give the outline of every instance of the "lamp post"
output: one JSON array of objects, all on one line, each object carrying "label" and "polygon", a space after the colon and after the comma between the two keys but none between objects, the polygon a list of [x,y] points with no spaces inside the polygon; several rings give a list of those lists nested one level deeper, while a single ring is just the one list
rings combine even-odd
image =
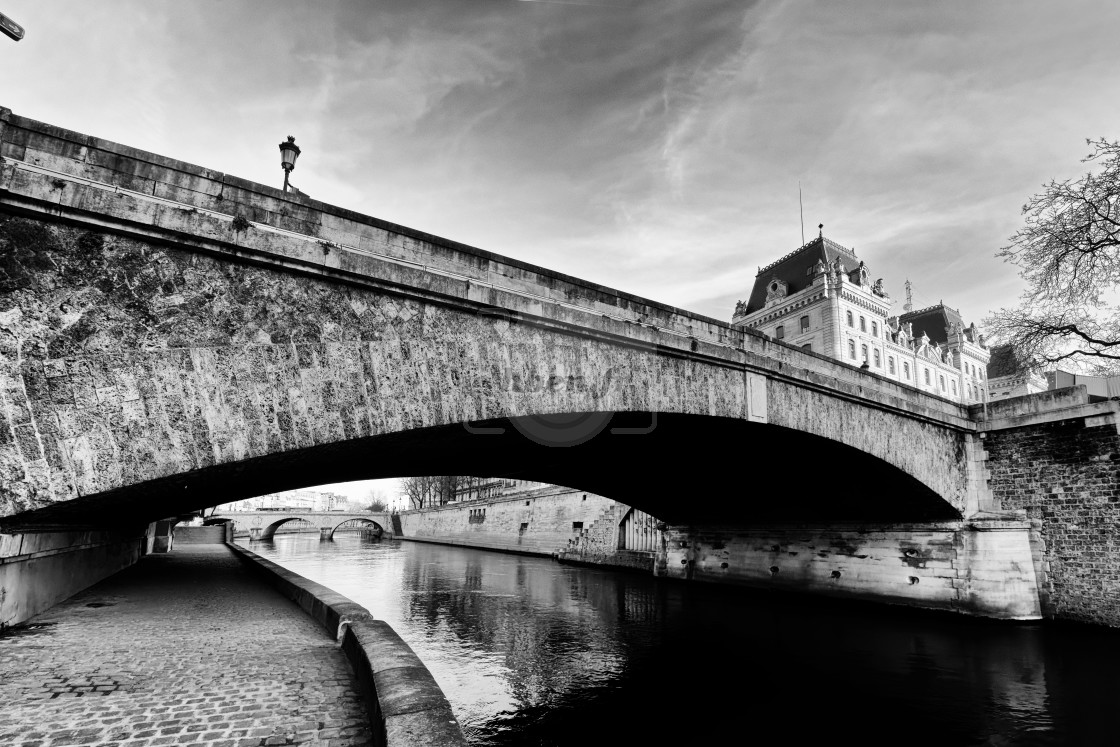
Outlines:
[{"label": "lamp post", "polygon": [[282,167],[284,171],[284,182],[283,191],[287,192],[289,188],[289,178],[290,172],[294,169],[296,161],[301,152],[300,148],[296,145],[294,136],[289,135],[286,142],[279,143],[279,148],[281,153]]},{"label": "lamp post", "polygon": [[25,33],[24,28],[5,15],[0,12],[0,31],[13,40],[18,41],[22,39]]}]

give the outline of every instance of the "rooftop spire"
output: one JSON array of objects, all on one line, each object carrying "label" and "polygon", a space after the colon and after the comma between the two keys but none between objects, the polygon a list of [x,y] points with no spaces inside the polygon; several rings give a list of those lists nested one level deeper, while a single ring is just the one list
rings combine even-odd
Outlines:
[{"label": "rooftop spire", "polygon": [[818,227],[819,229],[819,238],[823,238],[823,223],[820,223]]}]

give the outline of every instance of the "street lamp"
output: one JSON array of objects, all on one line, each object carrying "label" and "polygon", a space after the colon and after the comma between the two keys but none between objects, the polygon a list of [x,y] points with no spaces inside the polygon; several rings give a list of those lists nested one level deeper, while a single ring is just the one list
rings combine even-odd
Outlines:
[{"label": "street lamp", "polygon": [[301,152],[300,148],[296,145],[294,136],[289,135],[286,142],[279,143],[279,148],[281,153],[282,167],[285,173],[283,191],[287,193],[289,186],[289,178],[290,172],[294,169],[296,161]]},{"label": "street lamp", "polygon": [[23,27],[18,24],[4,14],[0,13],[0,31],[17,42],[23,38],[25,33]]}]

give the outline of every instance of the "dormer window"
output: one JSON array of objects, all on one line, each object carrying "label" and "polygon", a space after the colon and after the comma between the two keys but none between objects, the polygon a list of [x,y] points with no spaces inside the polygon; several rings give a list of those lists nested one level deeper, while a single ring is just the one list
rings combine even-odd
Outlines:
[{"label": "dormer window", "polygon": [[767,284],[766,304],[770,304],[784,298],[788,295],[788,284],[779,278],[773,276]]}]

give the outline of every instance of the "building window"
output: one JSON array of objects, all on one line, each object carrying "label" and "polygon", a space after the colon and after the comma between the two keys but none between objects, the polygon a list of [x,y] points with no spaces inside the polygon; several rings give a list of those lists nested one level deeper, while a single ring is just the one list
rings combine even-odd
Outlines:
[{"label": "building window", "polygon": [[847,311],[846,315],[847,319],[847,325],[850,327],[854,327],[854,319],[852,311]]},{"label": "building window", "polygon": [[943,376],[939,376],[939,380],[940,390],[944,392],[946,389],[946,384],[944,376],[942,375]]},{"label": "building window", "polygon": [[929,369],[924,369],[924,374],[925,382],[928,386],[931,382],[930,377],[930,373]]},{"label": "building window", "polygon": [[864,362],[868,362],[868,345],[862,345],[861,347],[862,359]]},{"label": "building window", "polygon": [[876,367],[881,368],[880,350],[877,347],[874,351],[874,362]]},{"label": "building window", "polygon": [[810,319],[808,315],[800,317],[800,331],[803,333],[809,331],[810,325]]},{"label": "building window", "polygon": [[889,355],[888,360],[889,373],[893,375],[896,371],[894,357]]},{"label": "building window", "polygon": [[849,342],[849,355],[852,360],[856,360],[856,354],[855,341],[850,339]]},{"label": "building window", "polygon": [[955,380],[954,380],[952,381],[951,382],[952,393],[955,397],[957,394],[957,386]]},{"label": "building window", "polygon": [[780,340],[784,339],[784,325],[779,325],[775,330],[775,335],[776,339]]},{"label": "building window", "polygon": [[872,335],[876,337],[878,336],[878,329],[877,322],[873,321],[872,322],[871,327],[872,331]]},{"label": "building window", "polygon": [[907,381],[910,379],[910,367],[908,362],[903,362],[904,376]]},{"label": "building window", "polygon": [[861,316],[860,319],[860,329],[862,332],[866,332],[867,330],[865,317]]}]

